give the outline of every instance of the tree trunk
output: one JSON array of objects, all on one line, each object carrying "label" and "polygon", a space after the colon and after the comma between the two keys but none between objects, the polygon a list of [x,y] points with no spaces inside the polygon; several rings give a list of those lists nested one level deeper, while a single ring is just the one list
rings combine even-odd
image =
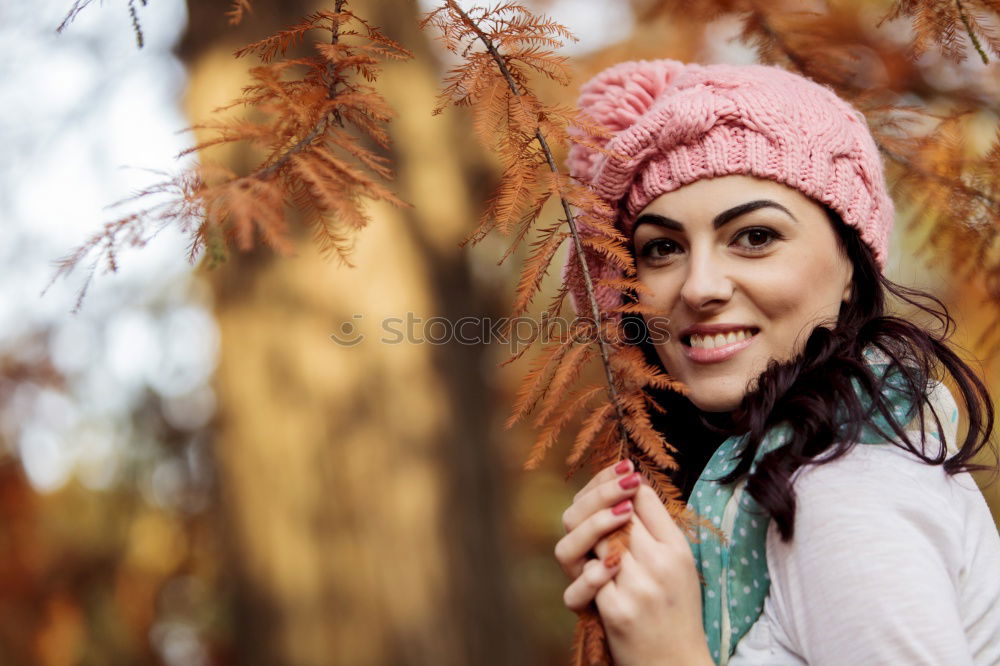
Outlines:
[{"label": "tree trunk", "polygon": [[[495,361],[485,345],[382,343],[384,318],[483,316],[497,303],[497,290],[469,272],[470,250],[457,247],[478,216],[476,186],[486,170],[469,150],[464,117],[431,117],[438,81],[437,64],[418,30],[415,2],[354,2],[349,6],[417,54],[413,61],[387,65],[378,87],[401,116],[391,125],[398,176],[394,190],[415,207],[404,210],[372,204],[370,227],[358,235],[351,269],[323,259],[302,233],[295,258],[276,258],[266,249],[232,257],[209,273],[222,340],[216,384],[219,410],[215,447],[222,507],[237,604],[234,630],[240,664],[527,664],[519,636],[507,568],[504,472],[498,453],[499,400],[487,379]],[[191,2],[192,30],[181,51],[191,65],[190,107],[194,122],[205,117],[209,110],[238,93],[240,68],[228,55],[236,44],[217,44],[226,2]],[[246,39],[258,39],[315,8],[299,2],[259,3],[241,31]],[[354,346],[339,345],[330,339],[347,322],[365,338]]]}]

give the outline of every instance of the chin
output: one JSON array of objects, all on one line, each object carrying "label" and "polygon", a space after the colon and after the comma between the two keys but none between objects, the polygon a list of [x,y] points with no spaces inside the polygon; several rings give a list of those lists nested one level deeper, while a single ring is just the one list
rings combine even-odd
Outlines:
[{"label": "chin", "polygon": [[697,408],[705,412],[730,412],[736,409],[741,403],[743,398],[743,394],[733,395],[720,395],[716,393],[709,395],[698,391],[692,390],[687,397]]}]

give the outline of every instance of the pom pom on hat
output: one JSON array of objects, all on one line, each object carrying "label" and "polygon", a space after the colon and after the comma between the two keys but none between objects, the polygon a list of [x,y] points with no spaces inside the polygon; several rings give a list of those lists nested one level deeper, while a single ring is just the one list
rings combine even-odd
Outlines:
[{"label": "pom pom on hat", "polygon": [[[676,61],[665,60],[656,62],[640,61],[624,62],[606,69],[582,86],[577,105],[591,119],[614,135],[623,131],[637,123],[672,82],[688,66]],[[572,175],[583,182],[590,182],[597,174],[601,153],[580,144],[574,144],[570,147],[567,165]]]}]

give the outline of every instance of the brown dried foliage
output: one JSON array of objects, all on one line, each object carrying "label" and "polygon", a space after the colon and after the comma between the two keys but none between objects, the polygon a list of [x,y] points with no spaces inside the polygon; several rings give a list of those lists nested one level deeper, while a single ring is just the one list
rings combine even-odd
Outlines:
[{"label": "brown dried foliage", "polygon": [[[77,301],[79,307],[98,264],[115,271],[121,246],[142,246],[163,228],[174,224],[189,236],[189,258],[192,262],[207,248],[210,262],[224,258],[227,247],[250,250],[258,237],[274,250],[287,255],[293,249],[288,230],[290,215],[295,210],[324,253],[348,264],[354,234],[370,222],[363,208],[363,200],[382,200],[398,206],[406,205],[383,184],[393,176],[387,160],[369,146],[387,149],[390,141],[385,126],[394,114],[372,85],[384,60],[411,58],[411,54],[347,8],[344,0],[338,0],[333,10],[319,10],[295,25],[235,51],[235,57],[257,56],[262,63],[249,69],[253,82],[243,90],[242,96],[219,111],[241,106],[253,112],[253,118],[213,120],[191,128],[210,131],[210,137],[178,156],[203,151],[213,146],[242,142],[262,151],[264,158],[250,173],[238,174],[223,166],[209,163],[197,164],[142,191],[126,201],[154,202],[107,224],[72,253],[59,261],[52,281],[67,274],[92,254],[88,274]],[[315,54],[289,58],[287,51],[317,32],[327,38],[313,43]],[[231,21],[240,20],[251,5],[244,0],[234,2],[229,14]]]},{"label": "brown dried foliage", "polygon": [[926,0],[897,0],[883,20],[891,20],[904,16],[911,19],[915,36],[911,45],[911,56],[916,58],[935,45],[946,58],[954,62],[965,60],[967,40],[978,53],[984,64],[989,63],[988,50],[995,56],[1000,56],[1000,41],[995,20],[1000,11],[1000,4],[994,0],[955,0],[951,2],[937,2]]},{"label": "brown dried foliage", "polygon": [[232,0],[229,9],[226,13],[230,25],[239,25],[248,13],[249,14],[252,10],[252,6],[249,0]]},{"label": "brown dried foliage", "polygon": [[[613,224],[614,212],[592,191],[559,172],[553,156],[553,147],[563,147],[572,140],[589,144],[604,132],[574,110],[544,103],[533,93],[530,76],[541,76],[566,84],[565,60],[555,51],[570,35],[565,28],[511,1],[465,12],[452,0],[427,15],[422,25],[437,27],[444,46],[462,60],[447,73],[437,112],[449,104],[471,107],[475,132],[482,145],[499,156],[503,175],[475,230],[466,240],[475,243],[495,230],[513,239],[501,263],[535,231],[518,283],[513,308],[515,317],[526,313],[564,240],[574,243],[581,281],[589,301],[567,332],[540,326],[537,339],[547,340],[522,381],[507,428],[531,415],[538,435],[525,464],[526,470],[537,467],[571,421],[585,413],[567,460],[571,475],[588,461],[594,471],[628,455],[685,529],[701,523],[685,507],[666,472],[676,467],[669,445],[651,423],[648,410],[659,408],[650,398],[650,389],[684,388],[646,362],[637,348],[626,343],[617,316],[627,308],[602,313],[594,297],[594,283],[584,259],[584,248],[600,254],[623,271],[626,278],[602,283],[634,297],[640,289],[626,240]],[[573,648],[574,664],[610,664],[610,651],[594,604],[579,617]],[[573,390],[587,364],[599,358],[607,381]],[[628,545],[628,527],[609,535],[606,562],[617,562]],[[538,230],[543,207],[551,198],[558,200],[565,217]],[[542,322],[556,321],[569,286],[565,286],[542,314]],[[524,354],[523,349],[506,362]]]}]

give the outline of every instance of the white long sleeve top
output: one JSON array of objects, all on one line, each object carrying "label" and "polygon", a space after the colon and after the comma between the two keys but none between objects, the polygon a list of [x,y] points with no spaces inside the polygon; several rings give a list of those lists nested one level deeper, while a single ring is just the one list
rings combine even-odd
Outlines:
[{"label": "white long sleeve top", "polygon": [[[772,520],[766,539],[766,556],[771,585],[760,616],[737,646],[728,666],[923,666],[1000,666],[1000,536],[980,490],[969,473],[949,475],[939,466],[927,464],[909,452],[892,445],[858,445],[840,459],[822,465],[802,467],[793,478],[796,503],[794,539],[783,544]],[[934,408],[941,416],[950,450],[955,442],[954,401],[943,385],[945,409]],[[927,439],[930,446],[940,446],[935,437]]]}]

